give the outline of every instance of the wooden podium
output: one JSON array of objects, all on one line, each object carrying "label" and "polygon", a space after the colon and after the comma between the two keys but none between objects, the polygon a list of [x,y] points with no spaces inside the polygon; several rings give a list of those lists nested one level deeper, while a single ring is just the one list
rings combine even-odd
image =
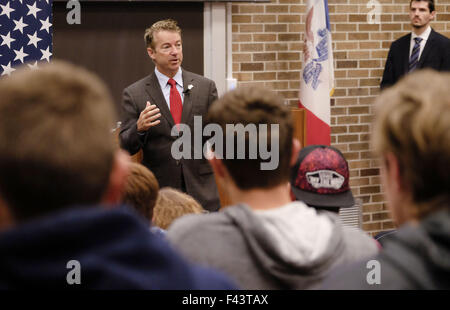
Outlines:
[{"label": "wooden podium", "polygon": [[[306,113],[304,109],[294,108],[291,109],[294,123],[294,131],[293,136],[300,141],[301,147],[305,146],[306,136]],[[216,182],[218,189],[221,205],[223,207],[231,204],[231,200],[226,191],[216,179]],[[132,156],[132,161],[140,163],[142,160],[142,149],[138,153]],[[118,129],[115,132],[116,137],[116,141],[118,141]]]},{"label": "wooden podium", "polygon": [[293,133],[294,138],[298,139],[302,148],[307,145],[306,144],[306,113],[305,109],[295,108],[291,108],[292,116],[293,114],[294,128],[294,135]]}]

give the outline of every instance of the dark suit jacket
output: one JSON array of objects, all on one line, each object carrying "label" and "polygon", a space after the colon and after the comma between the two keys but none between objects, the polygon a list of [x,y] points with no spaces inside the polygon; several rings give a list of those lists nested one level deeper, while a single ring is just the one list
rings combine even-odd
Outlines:
[{"label": "dark suit jacket", "polygon": [[[411,33],[393,42],[390,48],[386,63],[382,81],[380,86],[382,89],[395,84],[403,75],[408,74]],[[438,71],[450,71],[450,39],[432,30],[426,43],[419,60],[416,70],[423,68],[431,68]]]},{"label": "dark suit jacket", "polygon": [[[155,175],[161,187],[168,186],[178,189],[182,189],[182,176],[183,174],[187,193],[199,201],[205,209],[212,211],[217,210],[220,206],[216,184],[212,170],[206,159],[192,159],[174,159],[171,153],[172,144],[178,137],[171,136],[171,132],[174,122],[155,73],[153,73],[129,86],[123,91],[122,114],[122,123],[120,131],[120,146],[133,155],[143,148],[143,165],[147,166]],[[194,116],[202,116],[203,126],[205,124],[208,108],[217,97],[217,90],[214,82],[197,74],[182,70],[183,83],[185,91],[182,114],[181,123],[190,126],[192,141],[194,134]],[[141,112],[145,107],[147,101],[158,106],[161,115],[159,124],[149,129],[145,135],[138,135],[136,123]],[[187,90],[189,84],[194,86],[191,90]],[[192,145],[192,154],[194,148]]]}]

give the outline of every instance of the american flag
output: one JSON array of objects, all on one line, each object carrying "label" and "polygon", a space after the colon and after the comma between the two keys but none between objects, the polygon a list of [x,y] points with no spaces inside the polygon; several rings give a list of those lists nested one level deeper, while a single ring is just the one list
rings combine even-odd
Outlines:
[{"label": "american flag", "polygon": [[39,61],[45,61],[49,62],[52,54],[52,0],[0,0],[0,75],[10,75],[15,69],[15,67],[25,63],[31,68],[36,68]]}]

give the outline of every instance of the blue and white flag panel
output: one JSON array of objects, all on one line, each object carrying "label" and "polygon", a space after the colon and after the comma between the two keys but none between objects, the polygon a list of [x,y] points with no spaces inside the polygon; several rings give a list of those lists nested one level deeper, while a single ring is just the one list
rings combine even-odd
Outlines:
[{"label": "blue and white flag panel", "polygon": [[330,125],[330,97],[334,87],[333,55],[331,41],[331,33],[328,10],[328,4],[327,0],[308,0],[307,5],[305,29],[305,43],[303,67],[301,85],[300,98],[302,105],[313,113],[326,124]]},{"label": "blue and white flag panel", "polygon": [[0,0],[0,75],[9,75],[14,71],[16,67],[25,63],[31,68],[36,68],[39,61],[44,61],[49,62],[52,54],[52,0]]},{"label": "blue and white flag panel", "polygon": [[300,107],[307,109],[307,144],[330,144],[330,99],[334,90],[334,64],[331,37],[331,31],[327,0],[308,0],[307,4],[305,28],[305,43],[303,56],[303,68],[301,77],[300,98]]}]

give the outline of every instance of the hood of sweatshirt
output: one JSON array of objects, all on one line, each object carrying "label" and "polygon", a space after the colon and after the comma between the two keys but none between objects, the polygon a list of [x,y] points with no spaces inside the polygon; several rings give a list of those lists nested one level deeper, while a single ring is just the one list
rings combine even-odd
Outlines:
[{"label": "hood of sweatshirt", "polygon": [[[328,212],[318,212],[302,203],[297,201],[276,209],[260,211],[252,211],[249,207],[242,205],[225,209],[224,212],[238,229],[244,237],[247,247],[250,251],[257,265],[279,282],[280,287],[293,288],[299,288],[310,287],[322,279],[325,275],[335,265],[345,262],[348,250],[345,239],[347,235],[337,216]],[[369,246],[376,251],[375,242]],[[364,240],[371,244],[369,236]]]},{"label": "hood of sweatshirt", "polygon": [[450,211],[444,210],[433,214],[424,219],[419,225],[407,225],[398,230],[399,231],[385,240],[382,257],[390,262],[397,272],[401,274],[403,279],[407,279],[411,287],[426,289],[450,288]]},{"label": "hood of sweatshirt", "polygon": [[[159,237],[152,234],[147,224],[126,208],[110,210],[101,207],[89,206],[66,210],[24,223],[0,233],[0,288],[61,288],[122,289],[228,289],[233,287],[225,278],[214,272],[189,265]],[[77,268],[73,261],[79,262],[80,285],[68,283],[67,278],[76,279],[75,273],[69,273]]]}]

